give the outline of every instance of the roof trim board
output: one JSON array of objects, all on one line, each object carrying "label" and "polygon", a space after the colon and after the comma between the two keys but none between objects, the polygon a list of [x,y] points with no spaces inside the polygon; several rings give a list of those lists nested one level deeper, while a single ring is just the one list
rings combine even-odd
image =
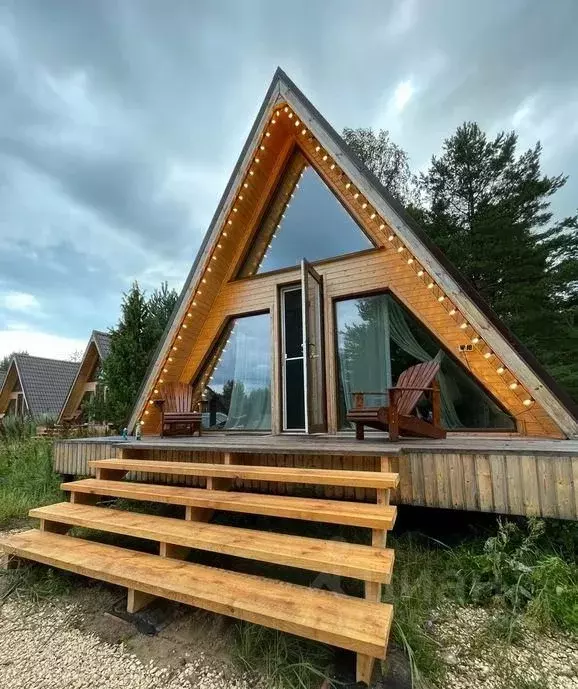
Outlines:
[{"label": "roof trim board", "polygon": [[103,352],[99,337],[105,337],[110,339],[110,335],[102,331],[93,330],[86,347],[79,365],[78,370],[70,388],[64,403],[60,411],[58,420],[60,424],[65,417],[65,413],[68,405],[75,390],[75,387],[81,376],[83,370],[83,366],[93,345],[94,347],[101,361],[102,361],[108,356],[108,352]]},{"label": "roof trim board", "polygon": [[[578,424],[571,400],[502,324],[490,308],[440,252],[400,205],[356,157],[341,138],[328,124],[284,73],[278,69],[212,221],[181,295],[180,300],[144,382],[130,422],[131,429],[141,417],[146,402],[145,392],[151,389],[160,372],[162,363],[169,355],[171,344],[186,315],[192,297],[207,266],[208,261],[239,191],[241,183],[253,161],[257,145],[263,134],[273,108],[280,100],[287,104],[319,143],[323,153],[328,154],[394,232],[396,240],[408,249],[444,293],[459,310],[467,314],[467,321],[508,369],[515,371],[516,378],[542,406],[567,436],[578,436]],[[315,161],[318,172],[322,169],[321,161]]]}]

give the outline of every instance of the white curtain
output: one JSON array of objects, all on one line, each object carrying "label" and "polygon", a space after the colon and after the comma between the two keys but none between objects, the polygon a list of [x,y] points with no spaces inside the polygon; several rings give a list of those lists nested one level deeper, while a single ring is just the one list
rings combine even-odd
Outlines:
[{"label": "white curtain", "polygon": [[271,430],[271,406],[270,391],[271,377],[269,340],[259,341],[261,333],[252,329],[246,319],[240,319],[231,334],[228,346],[234,347],[234,363],[233,384],[229,411],[224,428],[230,430]]},{"label": "white curtain", "polygon": [[[422,362],[431,360],[432,356],[426,352],[416,339],[410,329],[400,306],[388,295],[358,300],[353,300],[340,305],[340,315],[345,319],[344,328],[339,333],[340,374],[346,409],[350,409],[353,403],[351,392],[356,391],[385,391],[392,386],[391,357],[390,346],[391,340],[402,350],[418,361]],[[456,397],[455,386],[440,369],[439,380],[442,402],[442,423],[447,428],[462,427],[453,402]],[[365,395],[366,406],[379,406],[387,403],[387,396]],[[441,349],[434,358],[442,364],[445,355]],[[350,310],[348,318],[347,311],[353,307],[357,311],[354,315]]]}]

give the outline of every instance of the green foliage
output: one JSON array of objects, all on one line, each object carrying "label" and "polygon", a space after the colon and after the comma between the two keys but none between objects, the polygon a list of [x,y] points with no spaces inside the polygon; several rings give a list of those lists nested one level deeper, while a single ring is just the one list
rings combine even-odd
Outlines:
[{"label": "green foliage", "polygon": [[124,295],[121,307],[121,318],[116,328],[111,331],[110,355],[104,361],[96,396],[87,404],[86,413],[92,420],[110,422],[120,431],[127,423],[139,390],[150,362],[178,299],[176,292],[168,289],[167,284],[163,283],[159,289],[154,291],[148,299],[136,281],[129,292]]},{"label": "green foliage", "polygon": [[550,206],[552,197],[567,183],[563,175],[548,177],[541,172],[541,148],[539,143],[518,155],[516,133],[502,133],[491,139],[474,123],[464,123],[444,144],[441,156],[432,158],[430,168],[420,179],[421,203],[413,212],[441,249],[485,298],[504,321],[578,400],[578,361],[574,355],[578,347],[578,215],[555,220]]},{"label": "green foliage", "polygon": [[331,652],[327,646],[253,624],[241,623],[236,626],[235,651],[238,660],[250,671],[265,676],[269,689],[307,689],[320,686],[323,679],[327,678],[331,662]]},{"label": "green foliage", "polygon": [[0,525],[4,525],[13,520],[25,518],[32,507],[59,501],[61,494],[59,490],[59,479],[52,468],[52,441],[32,437],[15,439],[0,441]]},{"label": "green foliage", "polygon": [[42,566],[32,566],[27,562],[14,569],[0,570],[0,601],[10,596],[29,600],[35,603],[58,596],[66,594],[72,587],[73,576],[60,570]]},{"label": "green foliage", "polygon": [[13,356],[19,354],[23,355],[27,355],[29,353],[26,351],[14,351],[7,355],[3,356],[0,360],[0,371],[7,371]]},{"label": "green foliage", "polygon": [[481,551],[471,547],[462,547],[452,552],[458,575],[464,579],[467,602],[484,605],[491,604],[498,605],[515,612],[523,612],[542,627],[557,627],[578,633],[578,566],[574,563],[563,559],[547,537],[545,523],[537,519],[529,519],[522,528],[513,522],[499,521],[497,534],[486,540]]},{"label": "green foliage", "polygon": [[36,423],[30,417],[11,414],[3,417],[0,421],[0,441],[16,441],[32,437],[36,432]]},{"label": "green foliage", "polygon": [[387,189],[397,198],[402,201],[408,201],[412,187],[412,177],[409,165],[407,153],[390,139],[389,131],[381,130],[376,134],[371,128],[359,128],[355,129],[345,128],[343,132],[343,138],[352,150]]}]

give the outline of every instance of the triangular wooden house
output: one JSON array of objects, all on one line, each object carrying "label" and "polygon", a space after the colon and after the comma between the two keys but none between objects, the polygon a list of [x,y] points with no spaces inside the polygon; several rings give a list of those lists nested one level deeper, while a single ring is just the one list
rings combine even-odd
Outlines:
[{"label": "triangular wooden house", "polygon": [[75,378],[71,386],[59,417],[59,423],[80,421],[83,413],[83,406],[95,393],[98,382],[98,378],[104,361],[108,356],[110,349],[110,335],[93,329]]},{"label": "triangular wooden house", "polygon": [[0,418],[6,415],[28,416],[37,420],[45,416],[54,418],[58,417],[70,388],[79,368],[79,364],[74,362],[51,359],[23,354],[15,354],[11,360],[0,387]]},{"label": "triangular wooden house", "polygon": [[[510,334],[284,74],[278,70],[185,285],[173,319],[143,385],[131,422],[150,437],[161,433],[160,408],[183,390],[188,404],[201,405],[201,418],[190,409],[173,410],[174,416],[191,416],[207,430],[202,437],[125,439],[95,438],[59,443],[77,466],[63,472],[97,476],[62,484],[71,501],[31,510],[41,528],[4,537],[1,545],[8,553],[126,587],[128,611],[134,612],[159,596],[355,651],[357,680],[370,683],[375,659],[385,656],[394,611],[383,601],[382,586],[391,582],[395,554],[385,543],[397,515],[390,496],[405,503],[448,508],[575,518],[572,474],[576,442],[526,439],[513,443],[500,439],[520,435],[559,438],[577,436],[577,420],[570,400]],[[438,370],[443,424],[449,431],[464,432],[466,439],[391,443],[380,433],[364,443],[352,438],[347,416],[355,390],[377,398],[403,373],[417,366]],[[185,518],[122,510],[122,504],[99,506],[102,496],[170,505]],[[318,522],[369,531],[364,543],[316,537]],[[214,510],[261,517],[251,529],[211,521]],[[111,544],[111,533],[158,543],[158,555]],[[103,542],[64,535],[74,525],[110,534]],[[343,594],[341,576],[364,581],[364,598]],[[275,565],[275,578],[244,573],[249,563]],[[280,522],[274,516],[302,522],[300,535],[276,532]],[[290,584],[285,568],[306,570],[314,577]],[[212,566],[197,561],[200,550],[228,557]],[[173,397],[161,398],[171,382]]]},{"label": "triangular wooden house", "polygon": [[[282,71],[278,69],[184,286],[179,306],[147,376],[131,420],[131,426],[141,423],[143,435],[158,435],[160,419],[155,400],[163,383],[190,383],[204,411],[203,423],[206,428],[254,432],[327,432],[333,435],[348,427],[345,416],[351,404],[351,390],[384,391],[410,363],[439,359],[444,426],[450,431],[505,432],[509,434],[561,438],[578,435],[575,407],[570,399],[473,290],[398,203],[354,155],[340,137]],[[219,414],[207,402],[219,396]]]}]

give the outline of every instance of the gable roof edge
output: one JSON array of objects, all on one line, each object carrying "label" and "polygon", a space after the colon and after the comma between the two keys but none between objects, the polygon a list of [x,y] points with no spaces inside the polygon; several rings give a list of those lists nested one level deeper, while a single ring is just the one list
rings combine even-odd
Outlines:
[{"label": "gable roof edge", "polygon": [[531,353],[506,327],[477,291],[444,255],[420,226],[353,152],[343,139],[331,126],[288,77],[280,70],[282,98],[291,106],[314,135],[378,212],[396,232],[410,251],[458,306],[462,304],[467,312],[467,319],[507,367],[513,369],[520,380],[568,437],[578,437],[578,408],[570,397],[543,367]]},{"label": "gable roof edge", "polygon": [[220,235],[221,226],[233,203],[238,185],[243,178],[252,158],[253,150],[267,122],[266,114],[280,96],[283,71],[278,67],[261,105],[217,207],[202,241],[172,314],[152,358],[140,388],[128,425],[129,431],[133,430],[141,417],[146,403],[146,393],[160,372],[160,361],[167,355],[172,335],[178,327],[186,312],[190,298],[196,289],[202,275],[204,262],[210,254],[211,243]]}]

